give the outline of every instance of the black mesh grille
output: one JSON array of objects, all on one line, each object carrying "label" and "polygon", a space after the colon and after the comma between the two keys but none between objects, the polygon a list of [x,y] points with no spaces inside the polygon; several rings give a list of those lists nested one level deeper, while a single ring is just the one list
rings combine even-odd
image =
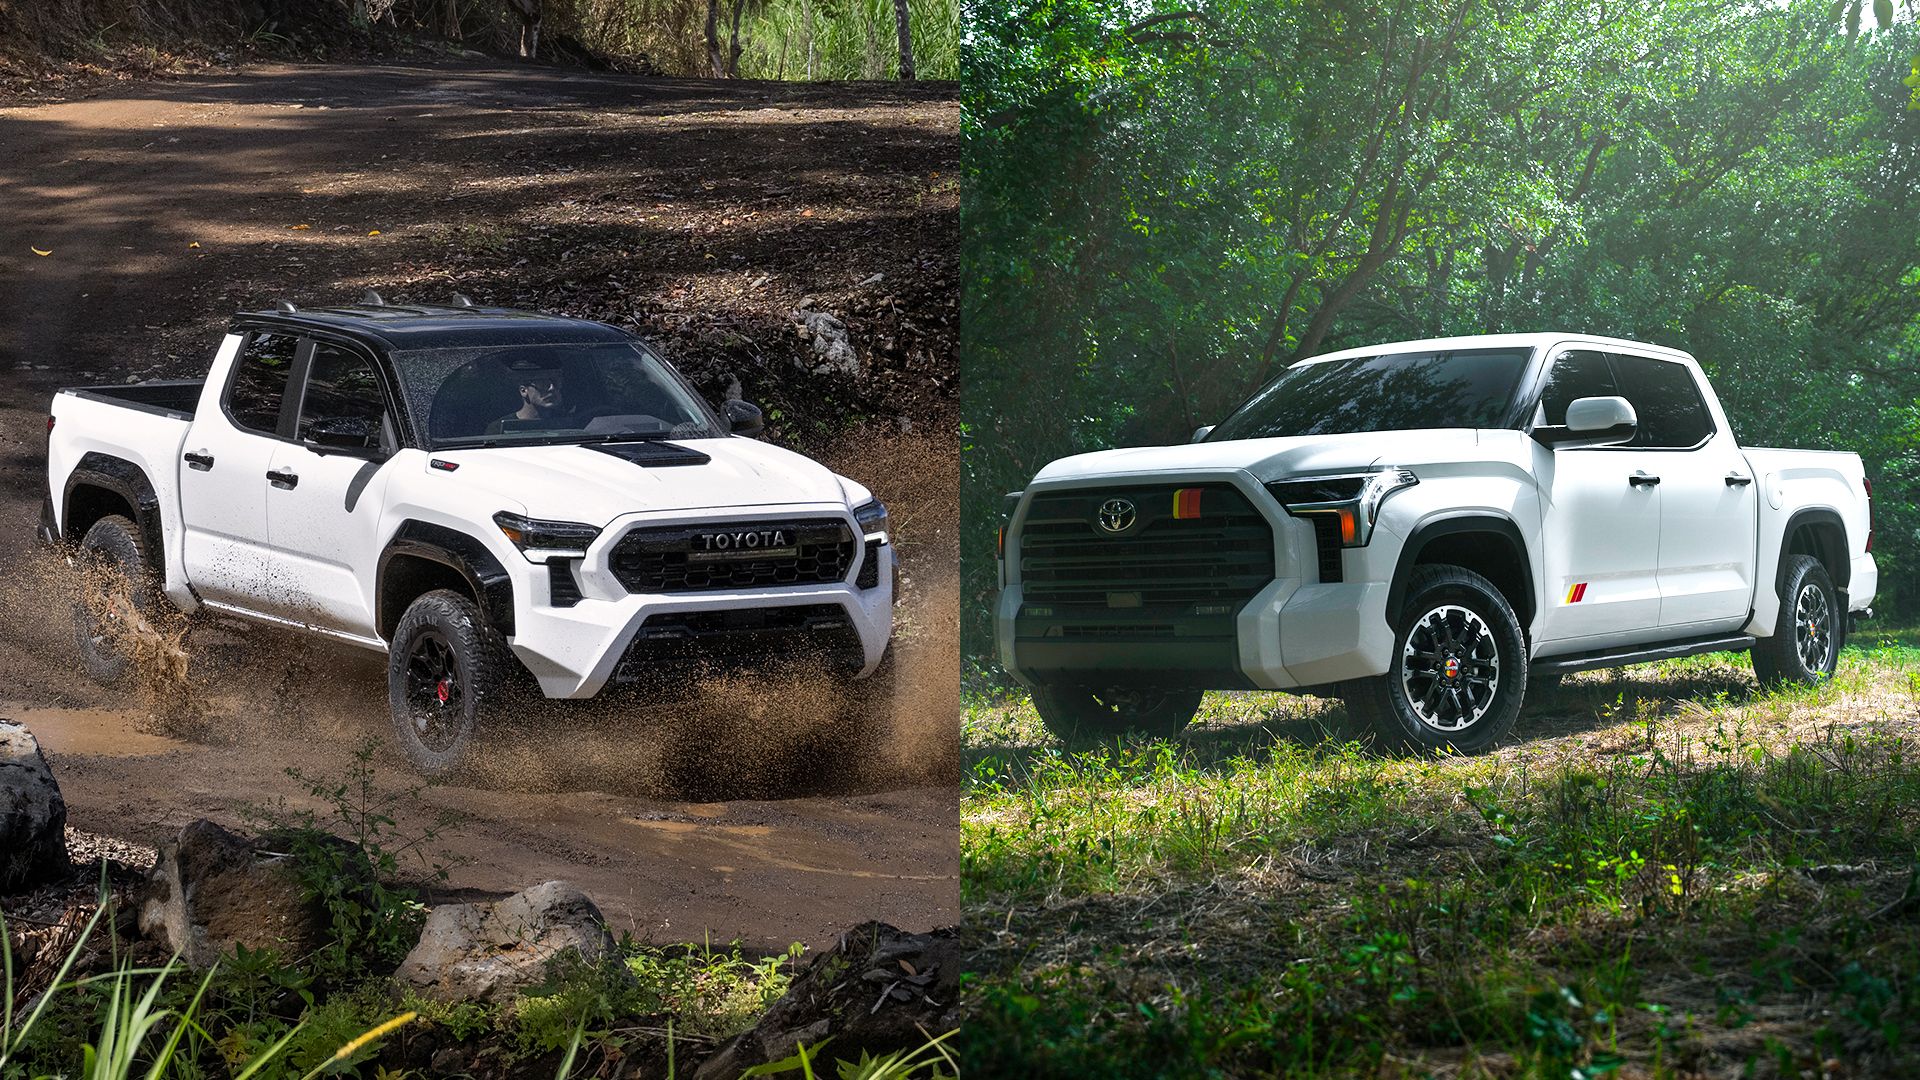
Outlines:
[{"label": "black mesh grille", "polygon": [[1304,516],[1312,523],[1315,533],[1319,580],[1324,583],[1335,583],[1343,581],[1342,549],[1339,519],[1335,514],[1316,513]]},{"label": "black mesh grille", "polygon": [[879,585],[879,556],[882,540],[870,539],[865,542],[864,562],[856,578],[856,585],[862,589],[873,589]]},{"label": "black mesh grille", "polygon": [[[631,593],[655,593],[723,590],[843,582],[852,565],[856,541],[845,523],[834,518],[789,522],[633,529],[625,535],[611,553],[611,571]],[[716,550],[716,538],[727,537],[725,550]],[[753,541],[746,540],[747,534],[757,534]]]},{"label": "black mesh grille", "polygon": [[[1225,484],[1178,486],[1122,487],[1039,494],[1031,502],[1021,531],[1019,554],[1024,597],[1027,602],[1086,608],[1184,608],[1214,602],[1240,603],[1254,595],[1275,576],[1271,526],[1237,489]],[[1115,534],[1101,529],[1101,508],[1113,499],[1132,504],[1133,524]],[[1176,491],[1199,489],[1197,516],[1175,518]]]}]

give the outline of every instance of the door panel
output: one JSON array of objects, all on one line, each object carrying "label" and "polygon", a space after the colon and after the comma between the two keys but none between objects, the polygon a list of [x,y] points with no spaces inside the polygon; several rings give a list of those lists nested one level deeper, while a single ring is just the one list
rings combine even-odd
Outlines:
[{"label": "door panel", "polygon": [[1659,475],[1658,454],[1600,448],[1550,450],[1539,448],[1534,466],[1544,495],[1543,558],[1545,592],[1537,636],[1540,643],[1578,643],[1588,648],[1658,639],[1661,596],[1657,577],[1663,489],[1660,485],[1633,485],[1627,478],[1637,472]]},{"label": "door panel", "polygon": [[373,571],[379,552],[379,518],[388,474],[382,471],[382,463],[340,454],[319,454],[304,446],[281,442],[273,460],[274,472],[298,477],[294,487],[270,487],[267,502],[268,529],[279,557],[286,610],[280,613],[309,625],[365,636],[374,636]]},{"label": "door panel", "polygon": [[1727,476],[1752,478],[1752,471],[1729,437],[1720,434],[1701,449],[1668,456],[1675,459],[1663,483],[1660,555],[1661,623],[1671,629],[1690,627],[1703,631],[1740,626],[1748,620],[1752,603],[1755,550],[1756,483],[1728,484]]},{"label": "door panel", "polygon": [[274,436],[298,342],[290,335],[254,333],[233,361],[239,367],[222,398],[225,410],[198,414],[189,430],[178,469],[183,527],[182,558],[188,581],[201,597],[265,611],[265,600],[272,596],[277,564],[268,543],[265,476],[279,441]]}]

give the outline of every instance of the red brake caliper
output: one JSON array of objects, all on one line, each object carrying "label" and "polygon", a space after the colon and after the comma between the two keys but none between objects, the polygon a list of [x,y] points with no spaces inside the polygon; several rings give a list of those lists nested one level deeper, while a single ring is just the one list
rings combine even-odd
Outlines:
[{"label": "red brake caliper", "polygon": [[436,694],[438,701],[442,704],[446,704],[450,698],[451,680],[450,676],[443,676],[436,685]]}]

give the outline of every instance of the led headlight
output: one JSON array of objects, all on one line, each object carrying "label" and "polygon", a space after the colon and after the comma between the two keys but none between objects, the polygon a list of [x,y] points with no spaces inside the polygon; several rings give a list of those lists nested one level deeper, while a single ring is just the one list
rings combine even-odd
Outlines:
[{"label": "led headlight", "polygon": [[493,519],[504,535],[532,562],[543,562],[552,557],[580,558],[584,556],[587,548],[600,533],[600,528],[582,523],[533,519],[503,511],[493,515]]},{"label": "led headlight", "polygon": [[1393,493],[1419,483],[1418,478],[1409,470],[1393,467],[1363,472],[1269,482],[1267,488],[1292,516],[1328,515],[1337,519],[1342,547],[1362,547],[1369,542],[1382,502]]},{"label": "led headlight", "polygon": [[889,539],[890,518],[887,508],[878,499],[871,499],[854,510],[854,515],[866,539],[877,539],[884,543]]}]

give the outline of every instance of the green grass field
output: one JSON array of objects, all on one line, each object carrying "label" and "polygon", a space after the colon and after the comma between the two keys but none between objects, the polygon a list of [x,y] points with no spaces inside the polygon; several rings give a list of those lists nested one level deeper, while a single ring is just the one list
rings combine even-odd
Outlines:
[{"label": "green grass field", "polygon": [[1744,656],[1716,655],[1575,677],[1524,712],[1515,742],[1483,758],[1392,759],[1340,740],[1346,717],[1338,702],[1271,694],[1212,693],[1186,736],[1067,752],[1049,739],[1023,696],[970,700],[964,716],[963,890],[975,955],[962,1054],[972,1076],[1605,1076],[1920,1076],[1920,632],[1862,630],[1844,654],[1837,677],[1821,687],[1760,692]]}]

